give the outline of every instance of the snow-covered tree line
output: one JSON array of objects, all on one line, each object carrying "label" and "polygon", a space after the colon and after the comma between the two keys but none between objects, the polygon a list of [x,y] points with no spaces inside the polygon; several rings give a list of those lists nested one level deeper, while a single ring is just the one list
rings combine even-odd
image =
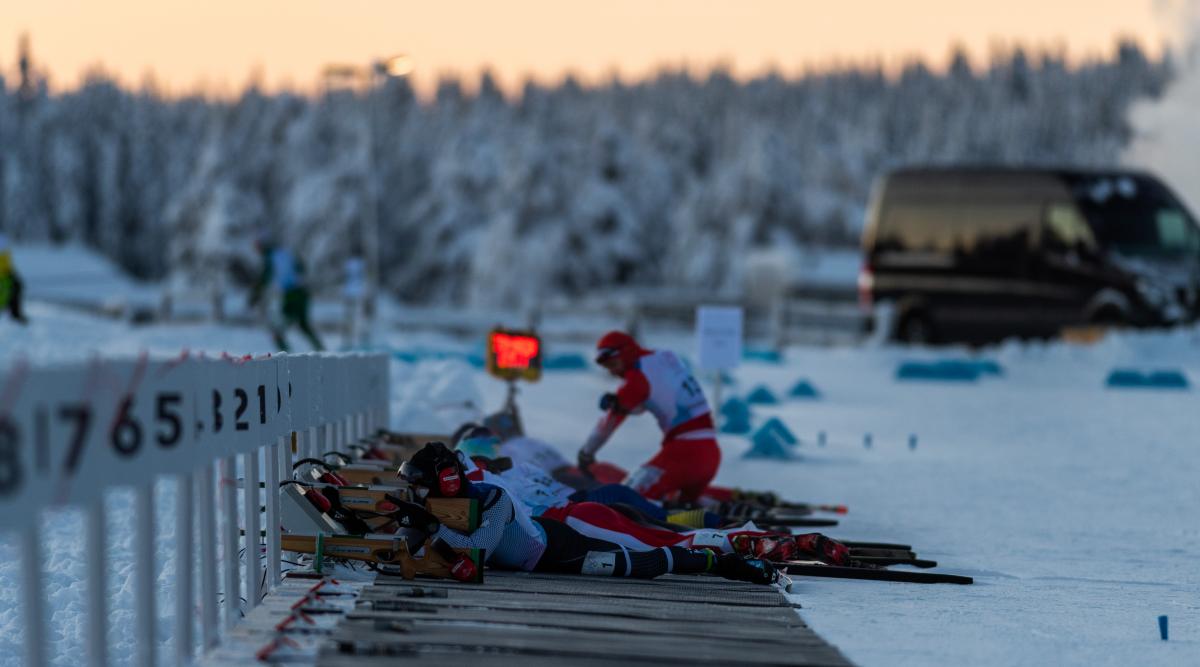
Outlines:
[{"label": "snow-covered tree line", "polygon": [[244,281],[254,267],[253,240],[267,233],[299,250],[317,286],[336,283],[344,257],[363,250],[364,226],[375,204],[384,284],[403,301],[508,303],[624,285],[738,289],[747,257],[762,247],[854,245],[873,178],[889,168],[916,163],[1112,164],[1131,138],[1125,112],[1136,99],[1159,95],[1170,78],[1170,62],[1147,59],[1135,44],[1124,43],[1108,58],[1069,67],[1058,55],[1012,50],[974,71],[962,56],[943,74],[914,62],[892,77],[871,65],[816,72],[794,80],[772,75],[741,82],[718,68],[702,78],[668,70],[644,82],[584,87],[570,79],[552,88],[529,83],[517,99],[506,99],[486,73],[472,95],[457,80],[443,80],[434,99],[421,103],[399,78],[368,92],[340,90],[314,97],[249,89],[235,100],[165,97],[150,89],[128,91],[99,75],[69,93],[31,93],[0,83],[0,229],[17,239],[82,240],[138,275],[203,281],[222,274]]}]

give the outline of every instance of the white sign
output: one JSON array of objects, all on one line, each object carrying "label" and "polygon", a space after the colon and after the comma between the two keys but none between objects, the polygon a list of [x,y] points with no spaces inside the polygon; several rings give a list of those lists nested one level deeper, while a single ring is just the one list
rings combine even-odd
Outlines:
[{"label": "white sign", "polygon": [[738,366],[742,357],[743,335],[743,310],[739,307],[711,306],[699,306],[696,311],[696,336],[698,364],[701,369],[711,371],[730,370]]},{"label": "white sign", "polygon": [[145,485],[157,475],[187,473],[202,463],[224,456],[253,452],[295,428],[320,425],[368,409],[376,391],[381,406],[387,406],[387,355],[312,355],[209,359],[185,356],[156,362],[148,359],[101,361],[33,368],[21,362],[0,366],[0,530],[24,526],[39,520],[38,510],[46,506],[83,505],[99,501],[106,487]]},{"label": "white sign", "polygon": [[[62,474],[61,470],[69,465],[71,473],[77,468],[77,455],[69,461],[53,460],[61,448],[52,451],[50,444],[50,429],[58,425],[72,441],[87,439],[91,412],[84,414],[85,407],[78,404],[79,387],[73,386],[55,386],[62,382],[85,377],[85,367],[65,368],[38,373],[22,362],[0,370],[0,511],[0,528],[23,527],[40,519],[35,509],[53,503],[56,485],[48,482]],[[41,398],[56,389],[62,397],[60,403],[48,406]],[[70,431],[72,427],[83,432],[77,437]],[[68,453],[75,453],[80,447],[70,447]]]}]

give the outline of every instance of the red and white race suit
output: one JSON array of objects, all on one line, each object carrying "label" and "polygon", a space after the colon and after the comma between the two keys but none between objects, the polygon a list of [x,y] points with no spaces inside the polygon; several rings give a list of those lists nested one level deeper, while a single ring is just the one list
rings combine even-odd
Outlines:
[{"label": "red and white race suit", "polygon": [[602,447],[627,415],[647,411],[653,414],[663,432],[662,448],[656,456],[630,475],[624,482],[650,499],[678,499],[689,501],[697,499],[715,476],[720,463],[720,452],[708,403],[699,384],[673,352],[644,350],[624,375],[624,382],[616,394],[616,402],[601,419],[583,447],[585,453],[592,456]]}]

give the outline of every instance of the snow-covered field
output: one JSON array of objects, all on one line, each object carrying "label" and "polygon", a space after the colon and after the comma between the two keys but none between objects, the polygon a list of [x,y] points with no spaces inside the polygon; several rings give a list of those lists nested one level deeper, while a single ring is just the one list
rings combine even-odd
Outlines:
[{"label": "snow-covered field", "polygon": [[[904,359],[965,355],[960,351],[917,351],[892,348],[792,348],[782,364],[747,363],[736,375],[738,392],[764,383],[781,395],[801,376],[810,379],[824,394],[820,400],[756,408],[756,423],[776,414],[802,439],[802,460],[786,463],[742,460],[748,440],[725,436],[719,483],[774,490],[793,500],[848,503],[852,511],[831,534],[851,539],[908,542],[946,571],[973,575],[977,584],[967,587],[797,579],[795,594],[807,622],[860,665],[1200,664],[1200,465],[1198,391],[1110,390],[1103,379],[1114,366],[1176,367],[1200,382],[1200,333],[1193,331],[1117,335],[1091,347],[1013,344],[985,351],[1006,373],[971,385],[895,381],[895,364]],[[133,327],[32,304],[28,329],[0,319],[0,365],[20,353],[35,361],[187,348],[244,353],[266,350],[269,338],[261,331],[200,326]],[[440,361],[394,367],[394,427],[411,427],[429,405],[441,412],[419,418],[451,425],[470,411],[453,405],[472,398],[493,409],[502,401],[505,387],[458,361]],[[46,569],[57,664],[83,662],[81,516],[72,510],[47,516]],[[522,387],[520,400],[529,432],[573,454],[597,416],[596,397],[613,383],[598,372],[549,373],[540,384]],[[120,664],[132,656],[131,543],[116,530],[128,520],[129,497],[117,493],[109,500],[113,658]],[[18,552],[7,536],[0,538],[0,665],[21,663]],[[173,487],[160,483],[161,656],[170,656],[170,611]],[[658,444],[658,430],[647,416],[627,422],[601,455],[630,468],[650,456]],[[384,338],[393,347],[437,344],[437,337],[411,338],[396,332]],[[1171,641],[1159,641],[1156,616],[1170,615]],[[654,339],[647,342],[691,352],[689,339]],[[825,448],[815,445],[820,430],[828,434]],[[442,345],[463,349],[464,343],[442,340]]]}]

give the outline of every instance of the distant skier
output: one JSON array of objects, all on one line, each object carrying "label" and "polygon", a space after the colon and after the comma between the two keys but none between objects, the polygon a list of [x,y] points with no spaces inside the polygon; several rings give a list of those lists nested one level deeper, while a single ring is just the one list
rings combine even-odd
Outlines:
[{"label": "distant skier", "polygon": [[256,243],[263,264],[259,279],[252,289],[249,302],[252,308],[258,304],[268,287],[278,291],[281,301],[279,317],[271,317],[270,327],[276,346],[282,350],[287,351],[286,330],[296,324],[315,350],[324,350],[323,346],[309,321],[309,312],[310,293],[303,279],[303,266],[290,251],[266,238],[260,238]]},{"label": "distant skier", "polygon": [[721,457],[710,408],[698,382],[673,352],[643,349],[631,335],[613,330],[598,340],[596,362],[625,382],[615,394],[606,394],[600,401],[605,414],[578,453],[579,468],[586,472],[595,460],[595,455],[629,414],[637,414],[647,410],[655,416],[664,435],[659,453],[624,481],[647,498],[693,501],[700,497],[717,472]]},{"label": "distant skier", "polygon": [[13,263],[11,252],[7,239],[4,235],[0,234],[0,311],[7,310],[18,323],[26,324],[27,322],[22,310],[22,295],[23,285]]}]

